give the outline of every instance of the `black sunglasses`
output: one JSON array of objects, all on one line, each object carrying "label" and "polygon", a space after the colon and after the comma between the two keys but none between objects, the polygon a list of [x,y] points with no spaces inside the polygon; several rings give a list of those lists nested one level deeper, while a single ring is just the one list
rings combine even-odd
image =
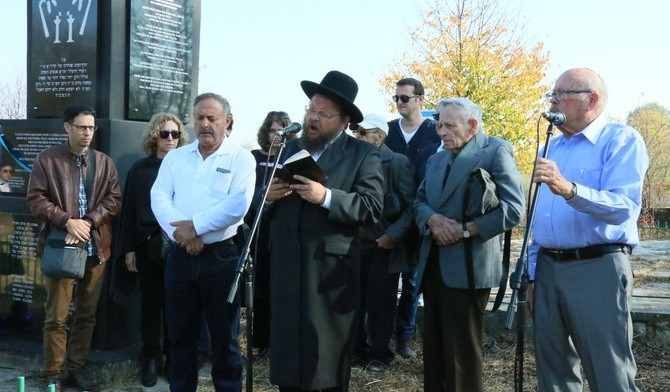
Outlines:
[{"label": "black sunglasses", "polygon": [[419,96],[421,95],[406,96],[408,95],[393,95],[392,98],[393,101],[397,103],[399,99],[402,103],[408,103],[411,98],[414,98]]},{"label": "black sunglasses", "polygon": [[170,131],[162,130],[158,132],[161,139],[167,139],[171,134],[172,138],[172,139],[176,140],[180,138],[181,134],[181,131]]}]

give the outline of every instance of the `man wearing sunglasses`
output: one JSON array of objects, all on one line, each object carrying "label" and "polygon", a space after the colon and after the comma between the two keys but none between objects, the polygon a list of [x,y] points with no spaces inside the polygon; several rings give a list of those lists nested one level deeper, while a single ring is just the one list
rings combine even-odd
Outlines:
[{"label": "man wearing sunglasses", "polygon": [[424,118],[421,113],[424,101],[424,87],[421,82],[413,78],[406,78],[399,80],[396,84],[396,91],[392,98],[401,117],[392,121],[388,122],[389,128],[389,134],[385,144],[393,151],[407,156],[412,164],[416,163],[417,155],[419,150],[430,145],[440,142],[440,139],[436,132],[435,123],[433,119]]},{"label": "man wearing sunglasses", "polygon": [[[388,123],[389,132],[385,143],[393,152],[400,153],[408,157],[413,167],[417,167],[419,156],[419,151],[427,147],[441,142],[436,130],[434,119],[424,118],[421,113],[424,97],[424,87],[419,80],[412,78],[404,78],[396,82],[396,91],[392,98],[401,117]],[[416,315],[418,304],[418,291],[416,285],[415,272],[402,273],[402,293],[399,301],[395,327],[396,335],[396,351],[404,358],[409,358],[417,356],[410,343],[416,325]]]},{"label": "man wearing sunglasses", "polygon": [[[96,384],[84,374],[83,369],[87,362],[93,329],[96,323],[95,315],[104,277],[105,263],[111,257],[111,219],[119,211],[121,204],[121,191],[115,166],[110,157],[89,147],[97,129],[94,109],[86,105],[76,104],[66,109],[63,116],[63,124],[68,137],[66,142],[42,151],[35,160],[29,180],[27,192],[27,202],[32,214],[44,222],[39,238],[38,251],[40,257],[44,249],[46,236],[51,230],[64,230],[68,232],[65,242],[71,244],[86,242],[88,254],[84,277],[79,279],[44,277],[47,297],[45,307],[44,336],[44,357],[48,384],[54,384],[57,391],[61,391],[65,376],[70,385],[81,390],[98,391]],[[74,301],[75,309],[72,326],[68,331],[67,320],[70,300]],[[93,171],[92,184],[88,185],[87,174]]]}]

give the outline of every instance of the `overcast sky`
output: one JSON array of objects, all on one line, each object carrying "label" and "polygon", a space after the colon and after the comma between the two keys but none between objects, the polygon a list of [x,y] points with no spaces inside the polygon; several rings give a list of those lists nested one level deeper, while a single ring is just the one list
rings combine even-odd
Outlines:
[{"label": "overcast sky", "polygon": [[[202,13],[199,91],[216,91],[230,100],[236,120],[232,140],[237,143],[255,141],[255,135],[266,113],[272,110],[286,110],[294,121],[301,121],[307,100],[299,85],[301,80],[320,81],[329,70],[336,69],[351,75],[359,83],[359,94],[356,103],[364,113],[379,113],[391,119],[397,116],[387,111],[389,98],[380,92],[379,77],[409,49],[409,30],[421,22],[428,3],[422,0],[255,1],[202,0]],[[615,0],[565,0],[559,3],[542,0],[513,0],[514,13],[524,25],[525,42],[544,42],[550,60],[547,81],[550,85],[566,68],[586,66],[600,73],[610,88],[610,113],[623,119],[635,107],[651,102],[657,102],[670,108],[670,84],[667,77],[670,24],[666,20],[670,6],[669,2],[650,0],[627,1]],[[0,42],[4,53],[0,68],[0,79],[25,71],[26,35],[26,2],[3,1],[4,23],[0,24]]]}]

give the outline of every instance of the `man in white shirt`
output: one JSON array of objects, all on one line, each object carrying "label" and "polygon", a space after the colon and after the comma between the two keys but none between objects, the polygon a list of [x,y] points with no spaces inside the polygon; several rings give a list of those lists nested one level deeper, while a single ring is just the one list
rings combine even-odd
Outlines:
[{"label": "man in white shirt", "polygon": [[255,160],[250,152],[236,145],[224,143],[231,120],[229,101],[217,94],[204,93],[194,99],[194,125],[197,141],[169,152],[163,160],[151,193],[152,209],[161,227],[171,239],[165,269],[165,312],[170,343],[169,378],[171,390],[196,392],[198,379],[197,358],[197,344],[200,316],[203,310],[211,335],[213,357],[212,378],[216,391],[241,391],[242,362],[237,339],[240,310],[239,294],[231,305],[225,300],[234,277],[239,251],[233,240],[252,201],[255,181]]}]

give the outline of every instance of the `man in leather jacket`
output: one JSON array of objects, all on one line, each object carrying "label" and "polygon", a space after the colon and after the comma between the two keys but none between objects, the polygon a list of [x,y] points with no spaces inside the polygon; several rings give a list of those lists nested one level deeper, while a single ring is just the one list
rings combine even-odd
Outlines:
[{"label": "man in leather jacket", "polygon": [[[44,352],[46,372],[48,383],[56,385],[56,390],[61,391],[67,370],[67,380],[70,385],[83,390],[96,391],[98,387],[81,372],[87,361],[93,329],[95,325],[95,315],[104,276],[104,262],[110,258],[111,230],[111,218],[119,211],[121,203],[121,192],[116,169],[110,157],[98,151],[89,154],[89,148],[96,129],[94,109],[86,105],[76,104],[66,109],[63,116],[64,126],[68,138],[65,143],[51,147],[38,155],[34,163],[27,190],[27,202],[32,213],[44,221],[39,240],[38,255],[42,255],[46,236],[52,230],[67,230],[66,243],[72,244],[82,241],[87,243],[88,255],[84,277],[78,280],[75,285],[74,279],[56,279],[45,276],[46,300],[44,330]],[[70,300],[74,301],[75,311],[68,341],[67,321]],[[85,191],[87,169],[94,170],[92,185],[90,191]],[[96,160],[91,168],[90,156]]]}]

